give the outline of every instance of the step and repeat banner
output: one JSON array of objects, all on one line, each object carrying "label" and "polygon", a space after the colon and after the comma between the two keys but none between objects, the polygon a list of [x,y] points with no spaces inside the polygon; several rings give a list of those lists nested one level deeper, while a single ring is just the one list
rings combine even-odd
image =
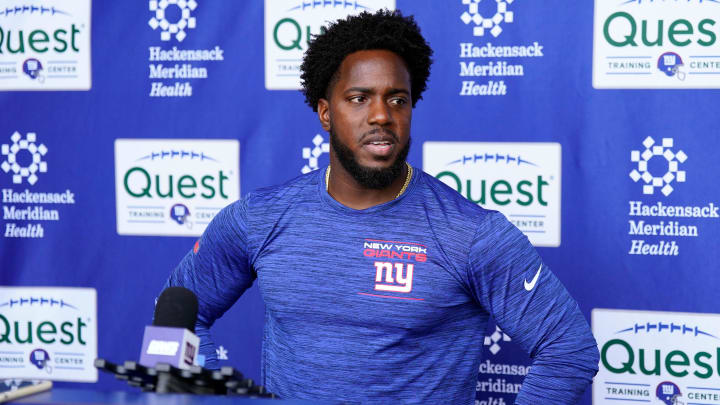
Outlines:
[{"label": "step and repeat banner", "polygon": [[[83,368],[92,354],[115,361],[138,359],[144,326],[151,323],[154,300],[170,271],[189,250],[219,209],[252,191],[328,165],[329,138],[298,90],[300,61],[311,37],[327,22],[350,14],[387,8],[414,15],[435,52],[428,90],[414,111],[410,161],[479,205],[501,211],[524,232],[576,299],[593,328],[601,354],[600,371],[582,404],[720,404],[720,328],[718,298],[720,250],[719,119],[720,89],[720,3],[712,0],[589,0],[580,2],[515,0],[146,0],[115,2],[82,0],[0,0],[0,285],[15,287],[74,287],[83,289],[0,291],[0,370],[27,368],[22,377],[79,373],[75,381],[92,381],[98,377]],[[255,286],[215,325],[214,336],[221,364],[232,365],[258,380],[264,308]],[[481,342],[484,356],[478,370],[477,405],[511,404],[532,362],[502,330],[491,324]],[[101,374],[98,384],[103,389],[124,389],[123,385]],[[44,313],[32,315],[33,304]]]}]

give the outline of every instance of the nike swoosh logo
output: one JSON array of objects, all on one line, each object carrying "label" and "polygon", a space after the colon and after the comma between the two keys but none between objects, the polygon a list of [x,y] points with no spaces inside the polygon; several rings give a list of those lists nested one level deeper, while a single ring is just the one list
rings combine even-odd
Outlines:
[{"label": "nike swoosh logo", "polygon": [[532,291],[535,286],[540,274],[542,268],[542,264],[541,264],[531,282],[528,282],[526,278],[524,281],[524,288],[528,291]]}]

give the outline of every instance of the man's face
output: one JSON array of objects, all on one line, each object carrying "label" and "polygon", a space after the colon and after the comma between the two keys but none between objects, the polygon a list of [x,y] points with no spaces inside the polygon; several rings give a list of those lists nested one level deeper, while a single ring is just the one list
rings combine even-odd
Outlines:
[{"label": "man's face", "polygon": [[324,129],[330,133],[332,149],[335,157],[350,174],[362,185],[369,188],[383,188],[389,186],[401,173],[410,146],[410,126],[412,113],[410,77],[404,62],[398,55],[386,50],[368,50],[352,53],[346,57],[338,70],[338,77],[329,94],[329,100],[321,99],[318,105],[318,114]]}]

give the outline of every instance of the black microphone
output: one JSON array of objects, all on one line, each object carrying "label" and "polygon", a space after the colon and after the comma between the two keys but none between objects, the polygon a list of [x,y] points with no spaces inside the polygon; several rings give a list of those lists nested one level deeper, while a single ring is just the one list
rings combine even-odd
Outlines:
[{"label": "black microphone", "polygon": [[182,287],[169,287],[163,291],[157,300],[154,315],[153,326],[146,326],[143,340],[143,344],[139,363],[147,367],[152,367],[159,363],[167,363],[177,368],[188,369],[194,365],[204,365],[204,360],[198,359],[200,340],[194,333],[198,310],[198,303],[196,295],[191,291]]},{"label": "black microphone", "polygon": [[128,384],[159,393],[184,393],[232,395],[275,398],[274,394],[268,393],[264,387],[255,385],[251,379],[245,379],[242,374],[229,367],[224,367],[219,370],[209,370],[202,368],[204,360],[198,353],[200,340],[194,333],[198,310],[197,296],[191,291],[182,287],[169,287],[163,291],[156,301],[153,326],[146,326],[141,354],[139,362],[127,361],[122,365],[115,364],[103,359],[96,359],[94,364],[97,368],[115,374],[116,378],[126,380]]},{"label": "black microphone", "polygon": [[161,294],[157,300],[154,313],[153,325],[156,326],[180,328],[184,328],[194,333],[198,310],[198,303],[196,295],[191,291],[183,287],[167,287]]}]

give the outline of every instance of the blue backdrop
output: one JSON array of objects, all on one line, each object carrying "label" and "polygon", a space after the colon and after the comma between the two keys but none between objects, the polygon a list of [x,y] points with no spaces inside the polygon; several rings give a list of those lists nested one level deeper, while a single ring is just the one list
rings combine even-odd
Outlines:
[{"label": "blue backdrop", "polygon": [[[477,14],[496,15],[496,2],[397,0],[396,8],[415,17],[436,54],[428,89],[414,111],[410,163],[423,168],[423,142],[554,142],[562,145],[560,205],[560,246],[537,249],[576,299],[589,320],[593,307],[693,312],[717,312],[719,227],[716,218],[639,218],[631,215],[631,201],[652,205],[703,206],[718,201],[717,174],[718,93],[712,90],[664,89],[594,89],[593,84],[594,4],[589,1],[507,1],[510,19],[500,12],[502,33],[474,35],[475,22],[465,23],[461,17],[473,3],[479,6]],[[99,356],[118,361],[138,358],[144,326],[151,322],[153,301],[172,268],[193,245],[195,237],[118,235],[115,139],[236,139],[240,142],[239,177],[240,195],[296,177],[310,160],[303,157],[303,148],[314,147],[313,137],[324,132],[299,91],[266,89],[266,35],[271,35],[262,1],[198,0],[192,13],[195,23],[181,42],[174,37],[167,41],[148,22],[155,14],[147,1],[91,3],[91,89],[87,91],[30,91],[0,92],[0,144],[13,144],[12,133],[34,133],[48,151],[42,158],[48,165],[35,184],[13,182],[12,171],[0,171],[0,188],[20,192],[72,192],[76,203],[44,208],[59,210],[59,220],[42,222],[43,238],[22,238],[7,232],[9,222],[21,228],[38,222],[3,217],[0,245],[0,286],[89,286],[98,290]],[[215,341],[227,351],[227,363],[258,379],[264,309],[256,287],[251,288],[214,327]],[[631,152],[643,153],[648,136],[658,145],[665,138],[673,138],[672,153],[682,150],[687,158],[679,164],[686,181],[671,181],[672,193],[643,194],[644,180],[635,181],[630,174],[639,167]],[[173,48],[223,50],[223,60],[186,62],[206,69],[206,78],[152,79],[150,47]],[[488,333],[486,358],[494,364],[528,365],[530,360],[499,333],[493,340],[494,324]],[[463,58],[461,44],[542,47],[542,55]],[[653,225],[662,220],[695,227],[699,236],[637,235],[631,221],[641,219]],[[462,61],[486,65],[490,62],[521,66],[523,75],[462,76]],[[157,97],[152,94],[154,81],[173,87],[175,81],[192,85],[192,96]],[[678,250],[666,255],[633,254],[633,239],[647,244],[676,243]],[[497,82],[496,95],[462,95],[465,80],[487,85],[490,80]],[[668,162],[642,158],[654,178],[665,175]],[[480,381],[502,378],[509,383],[521,383],[522,376],[480,374]],[[102,374],[98,385],[105,389],[121,389],[123,385]],[[477,392],[479,401],[503,391],[487,386]],[[274,1],[283,13],[302,1]],[[718,76],[706,75],[707,87],[717,87]],[[708,8],[707,13],[718,15],[718,5],[692,4]],[[0,7],[14,7],[22,2],[1,0]],[[327,164],[327,154],[319,154],[319,167]],[[4,46],[0,62],[12,57]],[[29,207],[3,200],[3,206]],[[0,14],[0,25],[13,17]],[[485,166],[489,170],[505,170],[500,166]],[[619,8],[622,1],[606,0]],[[495,342],[501,350],[489,351]],[[589,391],[582,402],[590,404]],[[513,395],[502,393],[508,403]]]}]

